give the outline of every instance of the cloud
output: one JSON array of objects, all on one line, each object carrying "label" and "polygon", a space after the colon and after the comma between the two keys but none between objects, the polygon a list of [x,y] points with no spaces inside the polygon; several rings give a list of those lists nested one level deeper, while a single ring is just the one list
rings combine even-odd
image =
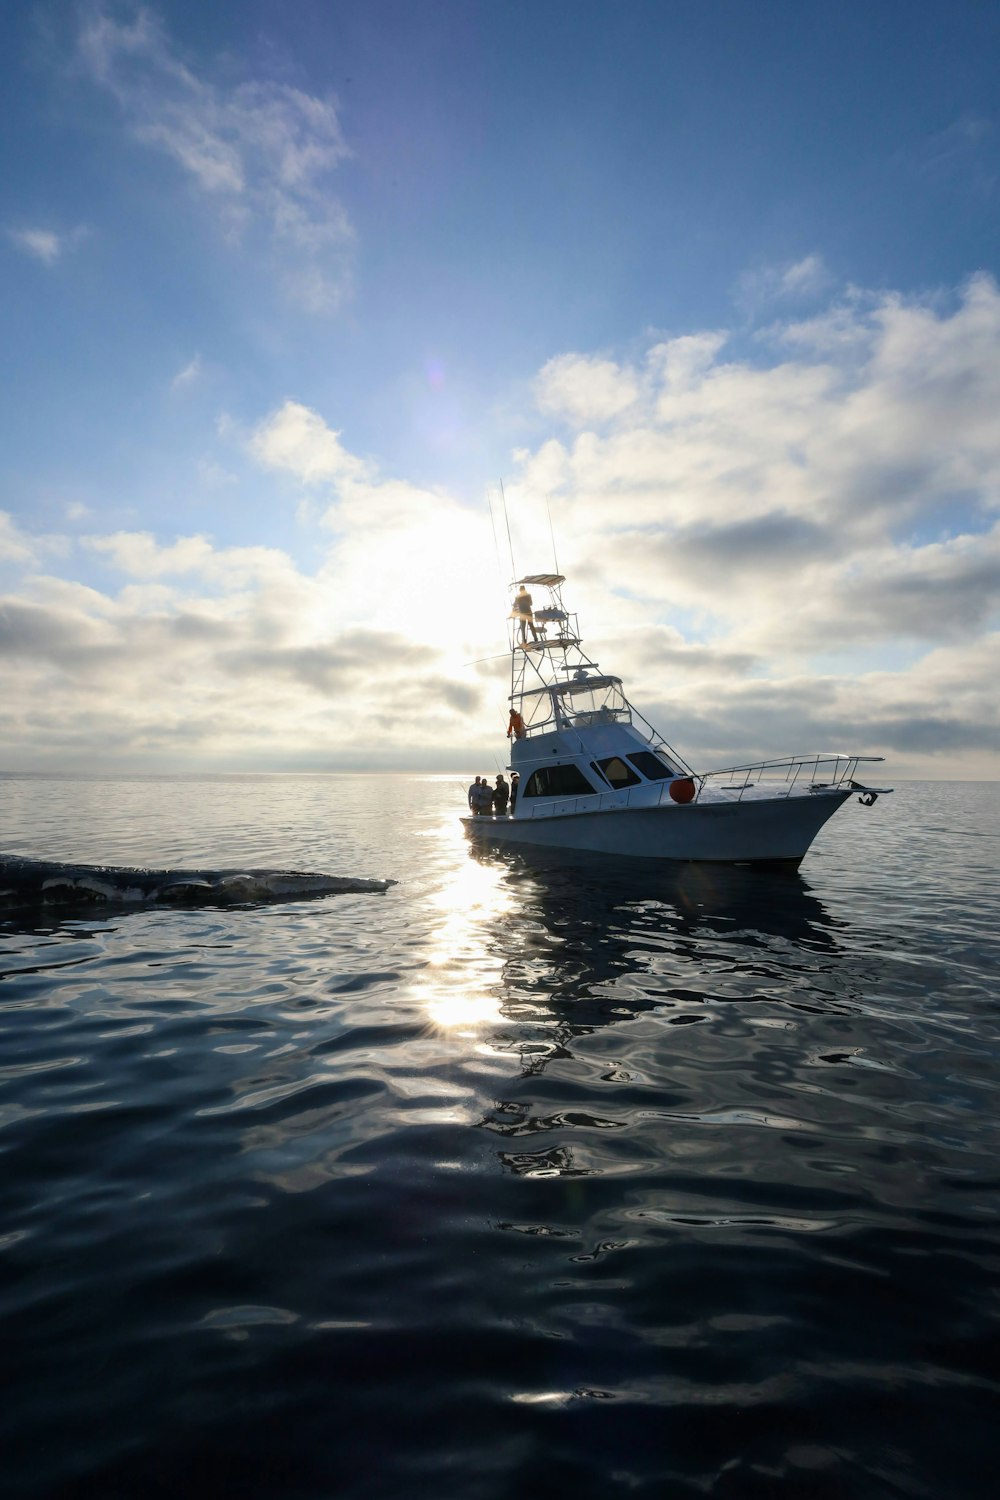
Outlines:
[{"label": "cloud", "polygon": [[[7,766],[103,765],[123,767],[157,764],[374,767],[389,764],[439,764],[484,718],[480,684],[452,676],[435,646],[386,629],[353,624],[331,597],[331,574],[301,574],[284,558],[290,587],[280,587],[279,569],[244,588],[227,587],[222,596],[183,593],[172,587],[125,588],[116,595],[44,578],[28,581],[20,596],[0,596],[0,690],[7,708],[0,724],[0,764]],[[224,553],[213,562],[202,553],[202,569],[218,580],[227,572]]]},{"label": "cloud", "polygon": [[22,532],[8,512],[0,511],[0,562],[28,563],[35,559],[35,544]]},{"label": "cloud", "polygon": [[[973,276],[950,307],[890,295],[835,307],[814,337],[795,321],[771,332],[790,352],[766,364],[722,360],[720,335],[675,359],[671,343],[651,349],[641,403],[596,434],[579,418],[576,433],[563,441],[547,438],[535,453],[523,453],[522,487],[534,493],[540,465],[546,485],[574,495],[574,519],[607,517],[612,532],[620,528],[607,503],[612,489],[631,526],[654,525],[667,535],[687,525],[707,530],[780,513],[828,528],[835,526],[878,536],[917,524],[921,515],[960,503],[986,509],[1000,506],[1000,432],[994,414],[1000,407],[1000,295],[991,277]],[[831,322],[840,330],[835,341],[824,334]]]},{"label": "cloud", "polygon": [[921,176],[933,181],[964,180],[974,191],[984,196],[991,195],[996,186],[996,175],[988,156],[983,148],[991,142],[996,126],[989,117],[966,113],[943,129],[928,136],[918,147],[913,157],[913,162]]},{"label": "cloud", "polygon": [[780,273],[778,281],[778,295],[783,298],[793,298],[803,296],[812,296],[826,289],[830,283],[830,276],[821,256],[812,254],[788,266]]},{"label": "cloud", "polygon": [[206,584],[224,594],[244,589],[265,588],[271,593],[296,588],[298,575],[287,554],[278,549],[256,546],[217,549],[205,535],[181,536],[169,545],[160,544],[150,532],[119,532],[106,536],[87,536],[79,539],[83,547],[104,557],[110,568],[148,584],[151,580],[174,579],[174,585]]},{"label": "cloud", "polygon": [[647,363],[654,379],[659,381],[664,391],[673,394],[690,389],[697,385],[711,367],[728,338],[724,331],[678,337],[655,346],[649,352]]},{"label": "cloud", "polygon": [[[979,273],[956,293],[912,298],[852,290],[805,322],[791,318],[770,325],[756,360],[727,358],[728,338],[722,329],[664,342],[616,370],[637,389],[636,400],[596,429],[581,410],[570,434],[521,451],[506,494],[514,517],[537,515],[540,499],[550,496],[563,568],[573,581],[573,599],[603,632],[594,653],[634,677],[637,692],[664,706],[664,728],[680,724],[685,750],[726,755],[845,743],[877,751],[882,732],[897,751],[912,728],[912,755],[958,754],[962,723],[970,730],[964,763],[982,775],[1000,716],[983,658],[976,658],[976,693],[957,706],[954,693],[932,689],[922,664],[940,649],[955,663],[1000,623],[1000,428],[1000,294],[991,278]],[[547,555],[547,536],[534,525],[535,556]],[[712,711],[705,711],[703,682],[712,681]],[[902,663],[891,673],[878,668],[887,659]]]},{"label": "cloud", "polygon": [[[352,619],[372,621],[382,628],[437,642],[473,642],[464,655],[475,656],[497,605],[493,556],[483,548],[482,519],[444,492],[381,476],[375,465],[352,454],[318,412],[289,400],[259,424],[249,438],[249,450],[261,466],[287,475],[320,491],[319,523],[337,538],[330,575],[340,605]],[[449,603],[446,610],[436,580],[448,578]]]},{"label": "cloud", "polygon": [[368,466],[341,446],[339,432],[332,431],[317,413],[297,402],[289,400],[262,422],[253,433],[250,443],[251,453],[264,467],[289,473],[305,484],[334,483],[352,479],[363,479],[368,472]]},{"label": "cloud", "polygon": [[[579,612],[585,643],[605,669],[621,673],[639,708],[699,767],[825,748],[891,755],[887,780],[909,775],[997,776],[1000,735],[1000,443],[1000,291],[982,274],[954,292],[915,298],[850,291],[803,322],[792,309],[740,358],[724,328],[658,341],[629,361],[572,350],[545,365],[550,402],[506,487],[516,554],[524,571],[550,565],[545,497],[550,495],[569,607]],[[39,743],[54,763],[74,753],[123,765],[475,767],[503,749],[505,592],[495,569],[487,520],[445,491],[381,473],[322,412],[290,399],[275,407],[239,438],[292,510],[308,489],[316,560],[306,569],[277,547],[219,547],[210,536],[122,531],[80,539],[101,588],[35,572],[55,544],[0,519],[5,578],[21,576],[0,605],[0,765],[36,764]]]},{"label": "cloud", "polygon": [[107,537],[94,536],[82,538],[82,545],[107,556],[120,571],[142,578],[152,578],[201,571],[215,556],[208,540],[202,536],[182,538],[169,547],[161,547],[150,533],[119,532]]},{"label": "cloud", "polygon": [[7,237],[21,250],[48,266],[53,266],[69,251],[73,249],[86,237],[88,232],[84,226],[79,226],[66,233],[59,233],[49,228],[29,227],[7,230]]},{"label": "cloud", "polygon": [[388,662],[407,672],[426,668],[433,662],[435,653],[428,647],[391,633],[362,630],[347,630],[334,643],[293,646],[258,645],[229,652],[221,658],[222,666],[240,676],[286,678],[325,694],[353,690]]},{"label": "cloud", "polygon": [[[207,534],[162,539],[141,530],[84,536],[78,542],[108,580],[101,588],[25,571],[20,588],[0,598],[0,697],[11,708],[0,724],[0,764],[59,764],[69,756],[102,765],[428,766],[458,765],[471,753],[478,762],[505,721],[503,679],[466,667],[502,621],[504,607],[483,542],[483,521],[449,496],[386,477],[348,451],[318,412],[290,402],[262,420],[249,442],[261,466],[312,484],[328,538],[311,571],[302,571],[283,550],[263,547],[218,547]],[[1,534],[24,570],[36,564],[44,551],[9,524]]]},{"label": "cloud", "polygon": [[196,191],[214,205],[230,238],[248,243],[257,230],[265,234],[270,256],[290,294],[311,312],[329,313],[339,306],[350,289],[353,228],[340,202],[328,192],[329,175],[350,153],[341,130],[337,102],[332,96],[317,97],[283,82],[251,80],[233,84],[214,81],[182,60],[158,14],[136,3],[115,8],[97,2],[84,10],[77,39],[78,63],[91,82],[115,97],[132,138],[173,161]]},{"label": "cloud", "polygon": [[759,267],[746,271],[739,279],[734,296],[737,307],[751,317],[756,317],[763,309],[776,304],[793,303],[811,300],[828,291],[832,284],[832,277],[821,255],[813,253],[795,262]]},{"label": "cloud", "polygon": [[200,354],[196,353],[190,361],[177,372],[171,381],[171,390],[180,390],[195,383],[203,374],[203,364]]},{"label": "cloud", "polygon": [[535,387],[537,403],[541,411],[570,419],[575,422],[604,422],[622,414],[638,397],[639,387],[635,378],[610,360],[570,354],[551,359],[538,374]]}]

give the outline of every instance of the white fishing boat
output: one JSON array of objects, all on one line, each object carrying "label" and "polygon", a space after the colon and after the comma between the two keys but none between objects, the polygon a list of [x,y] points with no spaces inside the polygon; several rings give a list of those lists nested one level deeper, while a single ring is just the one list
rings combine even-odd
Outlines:
[{"label": "white fishing boat", "polygon": [[[462,820],[471,839],[518,847],[529,846],[678,861],[706,861],[797,868],[822,826],[855,793],[867,807],[890,788],[867,786],[856,778],[860,765],[882,761],[883,757],[825,752],[704,771],[692,769],[626,698],[621,679],[605,671],[584,651],[576,616],[564,608],[562,574],[532,574],[515,581],[508,625],[511,665],[509,770],[520,778],[516,801],[510,813],[477,813]],[[530,591],[543,591],[541,608]]]}]

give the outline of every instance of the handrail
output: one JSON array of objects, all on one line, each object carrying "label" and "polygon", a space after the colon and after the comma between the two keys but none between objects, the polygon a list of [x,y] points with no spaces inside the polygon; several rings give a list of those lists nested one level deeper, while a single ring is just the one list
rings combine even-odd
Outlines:
[{"label": "handrail", "polygon": [[[761,761],[699,773],[695,779],[698,783],[697,800],[701,798],[709,783],[715,784],[709,790],[738,792],[737,800],[742,801],[744,793],[761,784],[773,795],[781,795],[780,787],[784,784],[784,796],[791,796],[801,777],[811,771],[812,775],[807,791],[837,789],[850,784],[859,764],[882,762],[883,756],[867,756],[842,752],[827,752]],[[820,782],[815,778],[824,773],[830,779]]]},{"label": "handrail", "polygon": [[882,762],[885,758],[881,756],[868,756],[844,752],[816,752],[806,755],[783,757],[771,760],[761,760],[743,765],[713,769],[699,774],[706,777],[746,771],[755,771],[772,767],[778,768],[794,765],[803,765],[827,761],[850,761],[857,763]]}]

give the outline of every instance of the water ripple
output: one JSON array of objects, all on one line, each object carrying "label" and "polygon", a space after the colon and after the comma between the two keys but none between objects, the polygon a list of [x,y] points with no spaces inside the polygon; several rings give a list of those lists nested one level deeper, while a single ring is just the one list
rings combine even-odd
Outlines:
[{"label": "water ripple", "polygon": [[846,1494],[992,1500],[1000,1265],[1000,996],[997,989],[997,788],[905,788],[870,816],[837,815],[796,879],[712,869],[577,865],[469,851],[455,822],[463,791],[446,778],[209,778],[77,782],[0,779],[9,841],[42,859],[387,870],[402,882],[385,896],[249,910],[145,911],[93,921],[47,915],[0,927],[0,1154],[3,1164],[0,1307],[5,1329],[3,1438],[7,1493],[36,1497],[173,1493],[506,1500],[509,1494],[827,1500]]}]

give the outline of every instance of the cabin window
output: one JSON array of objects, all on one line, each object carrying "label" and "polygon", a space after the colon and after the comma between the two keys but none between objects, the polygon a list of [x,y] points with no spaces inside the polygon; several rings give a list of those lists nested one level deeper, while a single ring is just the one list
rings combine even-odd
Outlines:
[{"label": "cabin window", "polygon": [[594,789],[579,769],[571,764],[545,766],[534,771],[529,778],[521,796],[525,798],[530,797],[551,797],[592,794]]},{"label": "cabin window", "polygon": [[612,787],[619,789],[629,786],[639,784],[640,778],[619,756],[612,756],[597,763],[606,779]]},{"label": "cabin window", "polygon": [[628,758],[639,770],[646,779],[653,781],[671,778],[677,774],[673,768],[663,759],[658,755],[650,751],[642,751],[635,753],[629,753]]}]

